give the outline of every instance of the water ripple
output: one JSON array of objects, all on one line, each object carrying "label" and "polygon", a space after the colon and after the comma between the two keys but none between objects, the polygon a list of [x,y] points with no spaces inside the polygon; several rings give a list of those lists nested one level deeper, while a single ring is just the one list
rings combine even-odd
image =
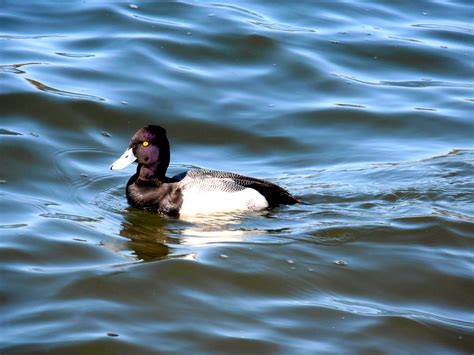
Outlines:
[{"label": "water ripple", "polygon": [[47,85],[38,81],[29,78],[25,78],[25,80],[38,90],[56,95],[73,98],[78,99],[90,100],[99,101],[105,101],[105,99],[101,97],[88,94],[84,94],[75,92],[67,91],[54,88]]},{"label": "water ripple", "polygon": [[411,309],[401,309],[398,307],[391,307],[386,305],[382,305],[374,303],[368,303],[363,301],[339,299],[334,299],[330,302],[331,306],[339,307],[345,311],[352,312],[358,314],[364,314],[370,316],[380,316],[387,317],[398,316],[410,318],[427,319],[455,326],[464,328],[468,331],[474,327],[474,322],[470,322],[453,318],[449,318],[426,312],[422,312]]},{"label": "water ripple", "polygon": [[20,68],[24,66],[33,65],[38,65],[45,64],[47,63],[33,62],[28,62],[30,63],[25,63],[9,65],[0,65],[0,72],[10,73],[19,74],[24,74],[27,72],[18,68]]},{"label": "water ripple", "polygon": [[0,135],[4,135],[17,136],[22,136],[23,134],[18,132],[7,130],[9,129],[0,128]]},{"label": "water ripple", "polygon": [[216,3],[214,3],[210,5],[213,7],[220,8],[231,10],[245,15],[249,15],[260,19],[264,19],[266,18],[262,15],[258,13],[244,8],[239,6],[226,4]]},{"label": "water ripple", "polygon": [[56,53],[57,55],[66,57],[71,58],[88,58],[95,57],[95,55],[91,54],[75,53],[57,52]]},{"label": "water ripple", "polygon": [[40,216],[46,218],[54,218],[59,219],[68,220],[76,222],[100,222],[100,218],[95,218],[83,216],[64,213],[43,213],[38,216]]},{"label": "water ripple", "polygon": [[474,35],[474,29],[467,27],[451,25],[441,24],[413,24],[412,27],[417,27],[422,28],[439,30],[448,31],[459,32]]},{"label": "water ripple", "polygon": [[13,40],[21,40],[38,39],[57,38],[64,38],[69,36],[63,35],[0,35],[0,39]]},{"label": "water ripple", "polygon": [[393,86],[415,88],[440,87],[465,88],[474,88],[474,84],[468,83],[460,83],[450,82],[431,80],[422,80],[400,81],[370,81],[361,79],[354,76],[347,75],[341,74],[335,74],[335,76],[352,81],[363,84],[377,86]]},{"label": "water ripple", "polygon": [[287,25],[280,23],[265,21],[260,21],[248,20],[247,22],[254,25],[268,29],[278,31],[293,33],[297,33],[301,32],[306,33],[313,33],[317,32],[316,30],[307,28],[303,28],[289,25]]},{"label": "water ripple", "polygon": [[[472,315],[473,171],[472,3],[466,0],[451,2],[275,2],[230,0],[225,3],[157,2],[42,2],[41,6],[22,1],[2,2],[1,22],[0,97],[1,116],[0,139],[0,303],[1,353],[160,353],[246,353],[250,354],[365,353],[471,353],[474,348]],[[166,127],[172,148],[171,175],[192,167],[226,170],[275,181],[302,199],[303,203],[250,214],[208,216],[189,219],[169,218],[129,207],[124,189],[135,167],[112,173],[108,165],[126,149],[132,132],[148,123]]]}]

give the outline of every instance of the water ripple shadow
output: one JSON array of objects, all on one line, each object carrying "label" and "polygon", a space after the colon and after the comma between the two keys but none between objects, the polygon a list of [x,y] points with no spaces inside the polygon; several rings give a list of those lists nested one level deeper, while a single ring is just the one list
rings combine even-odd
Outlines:
[{"label": "water ripple shadow", "polygon": [[13,40],[21,40],[36,39],[55,38],[64,38],[69,36],[63,35],[0,35],[0,39]]},{"label": "water ripple shadow", "polygon": [[445,317],[431,313],[409,309],[400,309],[399,307],[385,306],[375,303],[357,300],[337,299],[333,299],[328,303],[330,303],[329,307],[333,307],[347,312],[369,316],[396,316],[410,318],[427,319],[439,323],[437,322],[448,324],[452,326],[470,329],[472,328],[474,324],[465,320]]},{"label": "water ripple shadow", "polygon": [[82,94],[74,92],[57,89],[46,85],[38,81],[29,78],[25,78],[26,81],[39,90],[44,92],[49,93],[56,95],[68,97],[72,98],[99,101],[107,101],[101,97],[88,94]]},{"label": "water ripple shadow", "polygon": [[88,58],[95,57],[95,55],[94,54],[80,53],[73,53],[59,52],[55,52],[57,55],[66,57],[71,58]]},{"label": "water ripple shadow", "polygon": [[18,136],[22,136],[23,134],[18,132],[12,131],[2,128],[0,128],[0,135]]},{"label": "water ripple shadow", "polygon": [[0,72],[18,74],[24,74],[27,72],[18,68],[20,68],[24,66],[31,65],[37,65],[46,64],[48,63],[34,62],[29,62],[27,63],[16,64],[8,65],[0,65]]},{"label": "water ripple shadow", "polygon": [[56,213],[44,213],[40,214],[41,217],[48,218],[59,219],[68,220],[76,222],[100,222],[102,218],[101,217],[97,218],[83,216],[71,214],[63,213],[54,212]]},{"label": "water ripple shadow", "polygon": [[389,39],[391,39],[403,41],[418,43],[426,43],[420,40],[409,38],[400,37],[392,36],[388,36]]},{"label": "water ripple shadow", "polygon": [[134,15],[132,16],[138,20],[146,22],[169,27],[173,27],[183,29],[185,29],[189,27],[183,24],[183,23],[155,18],[139,15]]},{"label": "water ripple shadow", "polygon": [[29,225],[24,223],[23,223],[20,223],[16,224],[12,224],[4,225],[0,225],[0,229],[15,229],[25,227]]},{"label": "water ripple shadow", "polygon": [[429,29],[440,30],[457,32],[464,33],[472,35],[474,34],[474,30],[470,28],[458,26],[450,25],[430,24],[413,24],[412,27],[424,28]]},{"label": "water ripple shadow", "polygon": [[335,103],[336,106],[346,107],[357,108],[366,108],[366,106],[358,104],[341,103]]},{"label": "water ripple shadow", "polygon": [[265,17],[262,15],[252,11],[238,6],[225,4],[213,3],[215,4],[209,4],[213,7],[219,8],[223,8],[229,10],[235,11],[243,14],[253,16],[251,17],[256,17],[260,19],[264,19]]},{"label": "water ripple shadow", "polygon": [[313,29],[306,28],[287,25],[275,22],[263,21],[258,21],[248,20],[247,22],[253,25],[254,25],[268,29],[273,30],[285,32],[296,33],[316,33],[317,31]]},{"label": "water ripple shadow", "polygon": [[415,88],[438,87],[465,88],[474,88],[474,84],[468,83],[469,84],[451,82],[428,80],[419,80],[397,81],[371,81],[360,79],[354,76],[339,74],[335,73],[334,75],[341,78],[363,84],[375,86],[385,86],[406,87]]}]

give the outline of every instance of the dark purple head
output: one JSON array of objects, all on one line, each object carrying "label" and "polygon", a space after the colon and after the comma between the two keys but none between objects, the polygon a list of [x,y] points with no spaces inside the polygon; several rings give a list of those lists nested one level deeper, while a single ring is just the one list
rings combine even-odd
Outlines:
[{"label": "dark purple head", "polygon": [[115,170],[125,168],[133,162],[137,161],[139,165],[137,170],[144,170],[139,175],[147,178],[156,177],[160,178],[164,177],[170,161],[170,151],[169,142],[167,138],[165,129],[159,126],[149,125],[140,129],[132,136],[129,148],[117,161],[112,164],[111,169]]},{"label": "dark purple head", "polygon": [[167,169],[170,160],[169,143],[167,138],[165,129],[159,126],[149,125],[138,131],[133,135],[129,146],[132,150],[139,164],[146,165],[165,164]]}]

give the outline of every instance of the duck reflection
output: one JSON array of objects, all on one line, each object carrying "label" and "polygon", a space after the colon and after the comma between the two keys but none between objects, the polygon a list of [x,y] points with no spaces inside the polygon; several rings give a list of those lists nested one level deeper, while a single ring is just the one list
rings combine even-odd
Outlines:
[{"label": "duck reflection", "polygon": [[182,219],[167,217],[135,209],[129,207],[124,214],[124,218],[119,234],[129,240],[124,247],[128,250],[140,261],[151,261],[170,258],[181,258],[196,259],[196,253],[195,246],[232,242],[241,242],[254,235],[265,233],[265,230],[248,229],[243,227],[244,214],[240,215],[219,214],[210,216],[197,216],[190,219]]},{"label": "duck reflection", "polygon": [[136,258],[143,261],[149,261],[168,258],[172,251],[168,244],[178,243],[174,238],[170,237],[166,230],[167,220],[159,215],[154,215],[141,211],[133,209],[127,209],[124,215],[124,219],[119,234],[124,237],[129,239],[124,248],[132,251]]},{"label": "duck reflection", "polygon": [[188,217],[184,220],[191,224],[187,228],[183,228],[180,232],[181,235],[180,240],[181,244],[190,245],[204,245],[218,243],[240,242],[244,241],[252,235],[264,233],[266,232],[262,230],[244,228],[243,223],[246,216],[245,213],[241,214],[224,214],[218,214]]}]

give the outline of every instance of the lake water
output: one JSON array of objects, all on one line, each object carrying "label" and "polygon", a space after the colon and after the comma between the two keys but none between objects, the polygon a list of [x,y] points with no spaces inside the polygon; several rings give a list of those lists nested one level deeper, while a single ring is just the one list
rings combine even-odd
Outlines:
[{"label": "lake water", "polygon": [[[470,354],[474,352],[474,69],[474,4],[468,0],[438,2],[418,1],[375,2],[224,0],[220,2],[2,1],[0,5],[0,353],[101,354],[191,353],[214,354],[352,354],[357,353]],[[133,132],[147,124],[158,124],[167,128],[173,152],[170,175],[193,166],[224,170],[267,179],[282,185],[302,200],[301,204],[258,213],[183,220],[144,212],[128,207],[123,187],[135,168],[112,172],[108,166],[124,151]]]}]

